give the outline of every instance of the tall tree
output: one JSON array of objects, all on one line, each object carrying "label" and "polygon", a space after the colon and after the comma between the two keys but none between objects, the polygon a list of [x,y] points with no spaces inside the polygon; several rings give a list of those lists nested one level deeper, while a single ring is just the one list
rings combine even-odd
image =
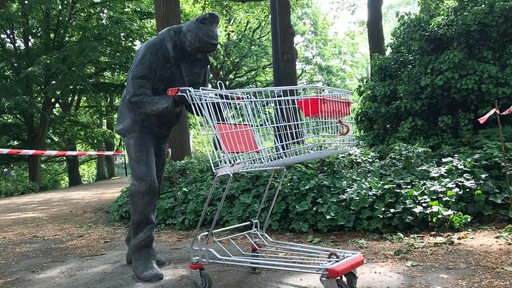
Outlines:
[{"label": "tall tree", "polygon": [[[220,2],[208,1],[202,11],[218,11],[221,21],[219,28],[219,38],[220,44],[217,51],[212,54],[210,71],[211,75],[210,84],[216,88],[217,81],[222,82],[226,88],[233,89],[252,87],[267,87],[272,85],[272,75],[271,46],[269,12],[269,4],[259,1],[249,1],[245,3],[238,3],[230,1]],[[192,11],[190,6],[184,6],[184,12],[191,15],[198,11]]]},{"label": "tall tree", "polygon": [[[272,72],[272,65],[271,24],[269,20],[270,10],[269,1],[247,0],[213,1],[182,0],[182,16],[187,18],[208,11],[218,11],[221,21],[219,28],[220,34],[220,44],[217,52],[212,55],[211,76],[210,82],[215,88],[217,80],[223,82],[226,88],[232,89],[252,87],[268,87],[273,85]],[[330,24],[325,17],[312,0],[289,0],[291,26],[284,24],[280,24],[281,30],[280,34],[284,34],[288,44],[292,46],[281,53],[283,59],[291,61],[296,54],[296,65],[283,65],[285,69],[294,69],[298,72],[284,73],[288,75],[297,75],[297,82],[285,80],[292,85],[298,82],[302,84],[318,84],[336,87],[352,88],[357,84],[356,80],[366,66],[367,56],[359,53],[359,39],[354,36],[357,32],[362,33],[362,24],[357,26],[358,32],[351,31],[341,35],[330,33]],[[368,41],[366,37],[361,41]],[[280,7],[282,11],[287,9]],[[282,18],[280,22],[286,21]]]},{"label": "tall tree", "polygon": [[[125,75],[134,51],[134,39],[141,39],[146,31],[145,22],[141,21],[146,15],[140,1],[101,1],[54,0],[50,1],[8,1],[5,6],[0,7],[0,67],[4,68],[0,74],[0,98],[2,103],[0,121],[0,129],[10,132],[2,140],[1,146],[14,148],[50,150],[94,149],[97,139],[91,140],[97,136],[97,115],[103,112],[97,110],[85,116],[82,109],[85,104],[89,111],[94,110],[93,103],[106,100],[101,98],[108,92],[110,96],[120,95],[123,87],[121,73]],[[29,179],[34,182],[41,182],[41,157],[28,157]],[[77,162],[74,158],[71,170],[72,175],[79,175]],[[108,90],[104,89],[105,84],[114,88]]]},{"label": "tall tree", "polygon": [[370,58],[371,57],[376,54],[385,55],[385,44],[383,28],[382,21],[382,12],[383,0],[368,0],[367,5],[368,15],[367,24],[368,38]]},{"label": "tall tree", "polygon": [[271,0],[272,26],[272,38],[273,44],[272,48],[273,52],[274,70],[274,86],[293,86],[297,85],[297,74],[296,65],[297,55],[295,47],[295,32],[292,25],[291,18],[291,6],[289,0]]},{"label": "tall tree", "polygon": [[319,85],[349,89],[352,89],[357,86],[357,80],[367,64],[368,54],[361,54],[360,49],[362,43],[369,43],[365,30],[366,23],[360,21],[346,22],[342,28],[336,24],[338,20],[338,15],[344,13],[352,13],[361,4],[353,3],[358,0],[344,1],[332,6],[327,13],[312,0],[302,0],[300,5],[292,6],[292,13],[295,18],[293,23],[297,36],[295,42],[295,46],[297,50],[297,64],[298,80],[299,84]]},{"label": "tall tree", "polygon": [[[0,58],[6,69],[0,82],[3,87],[1,96],[4,106],[2,126],[9,126],[14,125],[24,132],[11,135],[17,140],[15,143],[24,148],[33,149],[44,149],[52,115],[56,104],[54,100],[53,83],[54,79],[49,75],[53,70],[49,69],[58,49],[62,49],[60,42],[63,30],[53,31],[51,25],[53,19],[49,5],[43,4],[39,7],[31,2],[23,1],[14,1],[9,3],[2,10],[0,22],[0,46],[2,51]],[[28,156],[29,178],[32,182],[41,182],[41,158],[37,156]],[[61,15],[69,14],[61,10]],[[64,18],[62,24],[66,23]],[[12,116],[7,118],[7,114]]]},{"label": "tall tree", "polygon": [[[107,119],[105,120],[106,124],[106,129],[113,132],[115,128],[114,119],[113,115],[115,112],[115,98],[112,94],[108,97],[106,115],[107,113]],[[115,159],[113,155],[104,156],[105,160],[105,164],[107,173],[107,178],[110,179],[117,176],[115,166]],[[104,145],[106,151],[112,151],[116,150],[115,141],[115,137],[108,137],[105,141]]]},{"label": "tall tree", "polygon": [[[297,85],[297,52],[295,48],[295,31],[292,24],[291,9],[290,0],[270,0],[270,8],[272,25],[272,54],[274,70],[274,86],[293,86]],[[262,0],[233,0],[236,2],[259,2]]]},{"label": "tall tree", "polygon": [[[106,160],[104,156],[98,156],[96,159],[96,174],[95,181],[99,181],[107,179],[106,166]],[[103,115],[101,114],[99,115],[98,116],[98,128],[102,130],[104,123]],[[100,151],[105,150],[105,146],[103,141],[98,141],[98,143],[96,147],[98,151]],[[102,103],[99,104],[103,107]]]},{"label": "tall tree", "polygon": [[[174,161],[179,161],[192,154],[190,143],[190,135],[187,111],[183,108],[180,121],[173,129],[169,142],[169,146],[171,150],[171,159]],[[169,26],[176,25],[181,23],[181,17],[180,0],[154,0],[156,21],[157,30],[158,32]]]}]

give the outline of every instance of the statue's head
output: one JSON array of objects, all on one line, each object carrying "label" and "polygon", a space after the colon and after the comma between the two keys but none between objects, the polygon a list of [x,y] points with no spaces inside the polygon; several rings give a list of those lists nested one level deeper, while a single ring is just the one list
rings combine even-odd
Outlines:
[{"label": "statue's head", "polygon": [[218,35],[217,31],[219,22],[219,17],[217,13],[211,12],[201,15],[185,23],[183,27],[182,40],[184,47],[189,53],[202,53],[206,54],[216,51],[218,44]]}]

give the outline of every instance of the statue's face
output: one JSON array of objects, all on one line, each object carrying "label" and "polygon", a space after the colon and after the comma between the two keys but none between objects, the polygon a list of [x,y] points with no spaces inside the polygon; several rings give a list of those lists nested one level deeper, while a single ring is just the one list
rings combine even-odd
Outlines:
[{"label": "statue's face", "polygon": [[182,36],[182,42],[187,52],[193,55],[194,54],[199,53],[208,54],[216,51],[219,42],[218,37],[218,15],[211,13],[207,13],[189,21],[184,26]]},{"label": "statue's face", "polygon": [[[207,39],[202,37],[198,37],[195,35],[184,35],[183,44],[188,54],[195,58],[195,54],[208,54],[213,52],[217,50],[218,44],[218,38],[214,37]],[[201,35],[204,36],[209,36],[207,35]]]},{"label": "statue's face", "polygon": [[188,87],[192,87],[196,89],[203,87],[207,84],[207,72],[210,61],[208,54],[202,53],[197,53],[190,56],[187,60],[183,62],[182,67],[183,74],[185,82]]},{"label": "statue's face", "polygon": [[207,83],[207,71],[210,63],[209,54],[217,50],[218,44],[218,34],[217,29],[219,21],[218,15],[214,13],[207,13],[191,20],[184,24],[180,42],[186,52],[182,61],[182,70],[187,86],[192,87],[197,89],[206,85]]},{"label": "statue's face", "polygon": [[209,54],[216,51],[218,46],[218,42],[208,42],[203,44],[198,47],[200,52],[207,54]]}]

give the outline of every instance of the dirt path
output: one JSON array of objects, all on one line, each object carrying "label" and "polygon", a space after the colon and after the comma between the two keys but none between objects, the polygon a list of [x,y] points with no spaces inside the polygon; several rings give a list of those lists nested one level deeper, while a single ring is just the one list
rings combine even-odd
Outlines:
[{"label": "dirt path", "polygon": [[[171,264],[163,268],[165,279],[157,284],[139,283],[133,279],[130,266],[123,263],[125,248],[123,242],[125,226],[109,222],[106,208],[119,194],[121,189],[129,184],[127,178],[122,178],[59,190],[8,198],[0,199],[0,287],[193,287],[188,271],[190,232],[179,232],[167,230],[157,232],[157,249]],[[359,287],[486,287],[505,288],[512,287],[512,246],[509,239],[497,239],[499,229],[488,229],[452,234],[427,234],[404,237],[395,234],[387,239],[370,240],[368,235],[360,233],[336,233],[325,235],[277,235],[283,238],[292,238],[294,242],[314,243],[318,245],[360,251],[364,254],[367,263],[359,269]],[[321,287],[317,276],[271,271],[265,271],[259,275],[250,274],[247,269],[221,265],[212,265],[207,268],[212,275],[215,287],[223,288],[248,287],[264,288],[275,287]]]}]

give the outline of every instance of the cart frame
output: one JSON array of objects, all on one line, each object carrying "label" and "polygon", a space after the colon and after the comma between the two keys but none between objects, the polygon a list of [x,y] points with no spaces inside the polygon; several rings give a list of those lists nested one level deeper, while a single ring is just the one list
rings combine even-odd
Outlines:
[{"label": "cart frame", "polygon": [[[326,288],[348,287],[355,288],[357,281],[355,269],[364,263],[364,257],[358,252],[274,240],[266,232],[270,218],[286,175],[286,167],[303,162],[344,153],[356,145],[355,136],[349,127],[354,126],[350,111],[350,91],[318,86],[289,86],[281,87],[229,90],[221,89],[199,89],[183,88],[179,90],[191,104],[194,114],[202,116],[196,119],[215,177],[206,200],[190,246],[192,278],[196,287],[212,287],[212,281],[204,266],[211,263],[216,263],[248,267],[257,272],[261,269],[272,269],[319,274],[322,285]],[[226,198],[236,175],[241,173],[266,171],[270,174],[255,217],[246,222],[218,229],[217,223]],[[210,205],[222,178],[228,178],[209,229],[203,227]],[[271,204],[265,213],[263,208],[267,202]]]}]

